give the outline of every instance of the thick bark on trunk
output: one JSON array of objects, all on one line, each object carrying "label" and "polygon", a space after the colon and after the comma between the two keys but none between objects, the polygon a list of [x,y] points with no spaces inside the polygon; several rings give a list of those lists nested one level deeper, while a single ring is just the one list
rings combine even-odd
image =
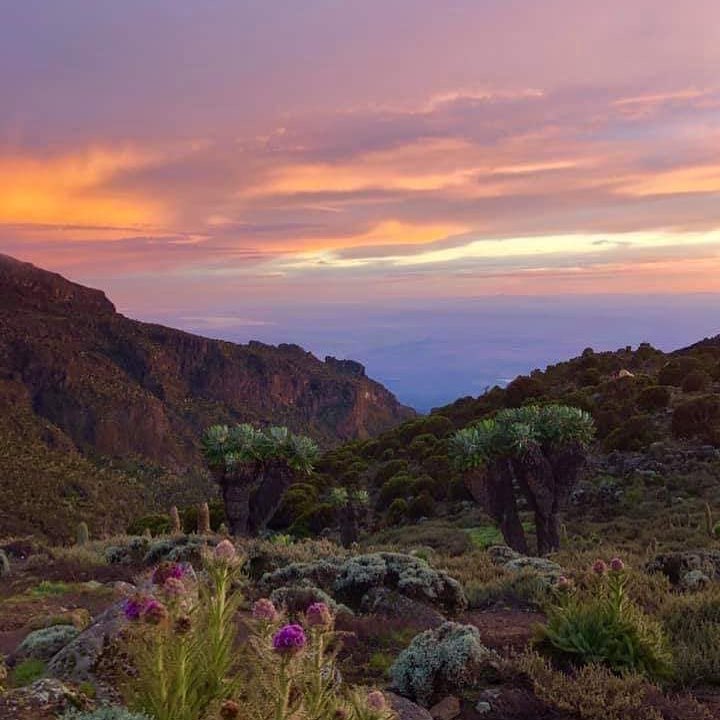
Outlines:
[{"label": "thick bark on trunk", "polygon": [[343,547],[349,547],[359,539],[359,520],[357,511],[351,504],[341,509],[340,514],[340,539]]},{"label": "thick bark on trunk", "polygon": [[234,481],[230,479],[224,481],[222,487],[222,491],[228,525],[230,533],[234,536],[246,536],[250,534],[250,527],[249,523],[250,513],[250,505],[251,485]]},{"label": "thick bark on trunk", "polygon": [[560,543],[559,520],[557,514],[541,515],[537,512],[535,517],[536,527],[536,533],[538,549],[538,555],[542,556],[559,550]]},{"label": "thick bark on trunk", "polygon": [[525,534],[519,517],[513,483],[512,469],[507,462],[496,462],[487,468],[469,475],[466,480],[466,486],[473,497],[498,524],[508,546],[521,553],[526,554],[528,550]]},{"label": "thick bark on trunk", "polygon": [[285,462],[273,462],[262,469],[260,477],[255,489],[250,498],[250,508],[249,529],[252,534],[258,534],[266,529],[267,524],[280,507],[285,492],[293,482],[295,478],[295,473]]}]

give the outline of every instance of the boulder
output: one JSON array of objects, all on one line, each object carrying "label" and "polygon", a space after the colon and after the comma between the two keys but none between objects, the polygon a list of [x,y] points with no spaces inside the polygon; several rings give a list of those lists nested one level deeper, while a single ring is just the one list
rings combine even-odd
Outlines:
[{"label": "boulder", "polygon": [[433,719],[434,720],[453,720],[461,714],[461,706],[460,701],[455,695],[451,695],[444,698],[430,708],[429,712]]},{"label": "boulder", "polygon": [[385,691],[384,694],[390,705],[397,716],[398,720],[433,720],[428,710],[420,706],[406,698],[389,691]]},{"label": "boulder", "polygon": [[28,634],[18,647],[13,655],[11,660],[13,664],[26,659],[36,659],[44,662],[49,660],[77,637],[80,631],[73,625],[54,625],[49,627],[36,630]]},{"label": "boulder", "polygon": [[[645,565],[648,572],[660,572],[667,576],[671,583],[676,586],[683,585],[684,579],[690,572],[695,571],[707,577],[708,581],[715,581],[720,580],[720,550],[698,549],[695,550],[671,552],[659,554]],[[690,582],[699,579],[699,574],[690,578]]]}]

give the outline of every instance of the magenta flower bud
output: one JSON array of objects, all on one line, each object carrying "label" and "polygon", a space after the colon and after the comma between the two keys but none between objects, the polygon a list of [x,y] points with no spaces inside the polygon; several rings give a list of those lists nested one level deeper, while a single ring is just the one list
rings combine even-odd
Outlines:
[{"label": "magenta flower bud", "polygon": [[622,559],[618,557],[613,557],[610,562],[610,566],[611,570],[615,572],[619,572],[623,571],[625,567],[624,563]]},{"label": "magenta flower bud", "polygon": [[145,608],[142,616],[145,621],[152,624],[158,624],[168,618],[168,612],[166,607],[162,603],[155,599],[150,599]]},{"label": "magenta flower bud", "polygon": [[307,640],[304,630],[300,625],[294,624],[284,626],[278,630],[272,638],[273,649],[280,654],[293,654],[299,652],[305,647]]},{"label": "magenta flower bud", "polygon": [[570,588],[572,584],[572,581],[564,575],[562,575],[557,578],[556,585],[558,589],[562,590],[566,590]]},{"label": "magenta flower bud", "polygon": [[374,690],[367,694],[367,705],[369,709],[375,712],[383,712],[387,707],[385,696],[380,690]]},{"label": "magenta flower bud", "polygon": [[601,558],[595,561],[592,567],[593,572],[599,575],[604,575],[607,571],[607,565]]},{"label": "magenta flower bud", "polygon": [[332,624],[333,616],[328,606],[322,602],[317,602],[310,605],[306,612],[306,619],[308,626],[315,627],[328,627]]},{"label": "magenta flower bud", "polygon": [[163,562],[153,571],[152,582],[156,585],[163,585],[167,579],[171,578],[178,579],[182,579],[186,573],[185,569],[181,564],[172,562]]},{"label": "magenta flower bud", "polygon": [[257,620],[261,620],[270,622],[274,622],[278,619],[279,615],[272,601],[266,598],[261,598],[254,603],[252,609],[252,616]]},{"label": "magenta flower bud", "polygon": [[235,560],[237,556],[236,548],[230,540],[224,539],[214,548],[214,556],[216,560],[227,562],[231,562]]}]

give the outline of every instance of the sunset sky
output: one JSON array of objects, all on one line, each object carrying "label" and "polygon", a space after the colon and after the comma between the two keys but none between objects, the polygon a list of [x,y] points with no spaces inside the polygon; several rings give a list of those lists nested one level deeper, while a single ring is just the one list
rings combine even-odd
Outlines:
[{"label": "sunset sky", "polygon": [[[355,356],[406,400],[420,406],[481,390],[484,385],[582,349],[593,336],[611,348],[648,339],[662,346],[720,332],[720,4],[717,0],[383,0],[122,0],[0,0],[0,250],[105,290],[124,313],[217,336],[299,342],[316,351]],[[465,360],[453,381],[424,394],[410,387],[437,383],[439,368],[461,350]],[[540,335],[531,347],[515,342],[529,330]],[[514,338],[503,351],[499,327]],[[499,320],[515,323],[514,335]]]}]

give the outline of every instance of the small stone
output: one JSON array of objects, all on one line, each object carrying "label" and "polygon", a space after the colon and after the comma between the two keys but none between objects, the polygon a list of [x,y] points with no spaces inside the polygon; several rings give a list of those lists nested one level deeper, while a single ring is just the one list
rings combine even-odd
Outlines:
[{"label": "small stone", "polygon": [[434,720],[452,720],[460,715],[461,707],[459,699],[455,696],[447,696],[430,708],[429,712]]},{"label": "small stone", "polygon": [[486,701],[481,700],[476,703],[475,707],[475,711],[481,714],[486,714],[492,710],[491,704]]}]

